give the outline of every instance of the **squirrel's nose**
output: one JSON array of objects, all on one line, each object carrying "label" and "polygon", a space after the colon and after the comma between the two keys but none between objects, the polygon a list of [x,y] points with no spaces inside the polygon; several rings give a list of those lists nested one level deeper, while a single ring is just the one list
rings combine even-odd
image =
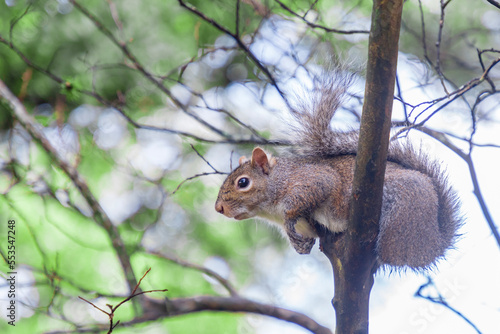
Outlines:
[{"label": "squirrel's nose", "polygon": [[224,214],[224,208],[222,204],[223,203],[217,202],[216,202],[215,206],[215,210],[220,213],[223,214]]}]

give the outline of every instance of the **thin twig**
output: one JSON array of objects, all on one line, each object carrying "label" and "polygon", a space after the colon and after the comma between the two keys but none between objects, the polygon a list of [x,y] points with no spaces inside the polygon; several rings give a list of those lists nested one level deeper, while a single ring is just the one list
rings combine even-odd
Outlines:
[{"label": "thin twig", "polygon": [[110,310],[110,312],[108,312],[98,307],[98,306],[84,298],[80,296],[77,297],[86,302],[103,313],[107,315],[109,319],[109,323],[108,334],[112,333],[113,329],[120,323],[120,319],[114,324],[114,316],[116,311],[120,306],[129,301],[133,298],[137,296],[149,293],[156,292],[164,292],[168,291],[167,289],[155,290],[141,291],[137,293],[135,292],[138,290],[141,283],[144,278],[151,270],[150,267],[143,275],[139,281],[134,288],[130,295],[124,299],[115,306],[109,305],[111,304],[106,304]]},{"label": "thin twig", "polygon": [[232,32],[227,28],[223,26],[219,23],[198,10],[193,6],[184,2],[183,0],[178,0],[181,7],[185,8],[208,23],[214,27],[218,30],[228,35],[234,39],[237,44],[243,51],[252,61],[264,74],[275,88],[280,95],[288,106],[288,100],[284,92],[280,89],[276,80],[271,73],[257,58],[250,50],[249,48],[242,40],[238,35]]},{"label": "thin twig", "polygon": [[430,105],[424,109],[420,114],[415,117],[415,122],[417,121],[418,117],[435,105],[443,100],[447,99],[447,101],[442,104],[423,120],[411,126],[412,127],[417,127],[422,126],[431,118],[438,112],[453,102],[457,99],[461,97],[466,93],[471,90],[485,81],[488,76],[489,72],[500,62],[500,56],[490,64],[482,74],[479,78],[475,78],[471,80],[465,84],[454,91],[445,96],[434,100],[421,103],[415,106],[415,109],[425,104]]},{"label": "thin twig", "polygon": [[436,64],[435,68],[437,73],[438,73],[441,83],[442,86],[446,94],[449,95],[448,91],[446,87],[444,75],[442,71],[441,65],[441,61],[440,57],[441,53],[441,45],[443,29],[444,26],[445,8],[448,3],[448,1],[445,5],[443,2],[445,0],[440,0],[441,6],[441,14],[439,24],[438,36],[436,44],[436,53],[437,51],[436,60]]},{"label": "thin twig", "polygon": [[117,8],[115,4],[112,0],[107,0],[108,4],[110,9],[111,15],[121,35],[122,39],[124,39],[123,28],[123,24],[120,19]]},{"label": "thin twig", "polygon": [[[448,309],[460,317],[470,325],[479,334],[481,334],[481,332],[473,322],[469,320],[466,316],[448,304],[448,303],[445,299],[440,293],[434,283],[430,277],[426,277],[428,278],[428,282],[420,286],[419,289],[415,292],[415,296],[431,301],[433,303],[441,305]],[[433,286],[438,294],[438,298],[428,295],[423,295],[422,292],[425,289],[429,287],[429,286]]]},{"label": "thin twig", "polygon": [[191,147],[200,158],[215,172],[219,174],[224,174],[220,172],[207,161],[204,157],[194,146],[195,145],[190,144]]},{"label": "thin twig", "polygon": [[86,302],[103,313],[107,314],[109,317],[110,313],[98,307],[98,306],[84,298],[80,296],[78,296],[78,298]]},{"label": "thin twig", "polygon": [[13,32],[14,28],[17,24],[23,17],[27,15],[31,8],[33,4],[33,2],[30,2],[26,7],[25,11],[18,17],[13,19],[11,22],[9,31],[9,35],[11,42],[13,39]]},{"label": "thin twig", "polygon": [[424,53],[424,57],[431,66],[432,66],[432,62],[428,54],[426,37],[425,22],[423,8],[422,1],[418,0],[420,16],[422,32],[421,31],[422,39],[422,46]]},{"label": "thin twig", "polygon": [[330,28],[311,22],[306,19],[306,16],[311,9],[308,9],[303,16],[294,11],[281,1],[279,0],[275,0],[281,7],[292,15],[298,18],[299,18],[310,27],[316,29],[321,29],[327,32],[347,35],[354,34],[369,34],[369,30],[345,30]]},{"label": "thin twig", "polygon": [[409,117],[407,109],[407,105],[408,104],[404,103],[404,100],[402,96],[402,92],[400,84],[399,76],[397,75],[396,74],[396,79],[397,97],[398,99],[402,104],[403,109],[405,117],[405,121],[408,122],[408,117]]},{"label": "thin twig", "polygon": [[176,193],[181,187],[183,184],[190,180],[192,180],[199,177],[211,175],[223,175],[228,173],[221,172],[219,171],[208,162],[203,156],[194,146],[194,145],[190,144],[192,149],[196,152],[196,154],[214,171],[212,172],[208,172],[196,174],[183,180],[176,188],[172,193],[172,195]]}]

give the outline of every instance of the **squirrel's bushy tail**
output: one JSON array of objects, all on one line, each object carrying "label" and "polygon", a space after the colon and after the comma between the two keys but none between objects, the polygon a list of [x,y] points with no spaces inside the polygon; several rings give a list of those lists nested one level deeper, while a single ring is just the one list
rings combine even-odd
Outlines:
[{"label": "squirrel's bushy tail", "polygon": [[456,240],[460,236],[457,232],[463,223],[464,219],[459,210],[460,206],[458,196],[448,183],[447,175],[440,162],[436,160],[432,160],[421,148],[417,149],[412,146],[407,140],[404,143],[392,142],[389,148],[388,160],[396,163],[405,168],[417,171],[428,176],[431,180],[437,195],[438,201],[438,226],[440,237],[440,243],[433,251],[436,255],[436,259],[442,257],[447,249],[452,248]]},{"label": "squirrel's bushy tail", "polygon": [[291,113],[297,121],[297,125],[292,127],[293,135],[290,136],[295,144],[299,154],[307,156],[333,156],[351,154],[356,154],[357,148],[358,131],[342,132],[332,132],[330,125],[332,118],[337,110],[341,105],[353,80],[354,75],[341,68],[337,68],[327,75],[318,76],[313,78],[313,88],[306,99],[298,97],[295,106]]},{"label": "squirrel's bushy tail", "polygon": [[[327,77],[317,80],[314,91],[310,100],[300,103],[292,113],[298,123],[295,127],[293,137],[298,153],[304,156],[314,156],[333,157],[341,155],[356,155],[357,151],[359,135],[359,131],[339,132],[333,131],[330,125],[332,118],[344,99],[353,76],[342,70],[338,70]],[[458,236],[457,232],[463,221],[459,213],[459,204],[457,196],[448,184],[446,174],[437,161],[433,161],[420,149],[415,149],[406,139],[404,143],[392,142],[389,147],[388,160],[408,169],[414,170],[427,175],[431,180],[438,197],[438,216],[439,244],[432,250],[437,258],[441,257],[447,249],[452,247]],[[413,269],[425,268],[433,265],[433,262],[426,266],[419,266]]]}]

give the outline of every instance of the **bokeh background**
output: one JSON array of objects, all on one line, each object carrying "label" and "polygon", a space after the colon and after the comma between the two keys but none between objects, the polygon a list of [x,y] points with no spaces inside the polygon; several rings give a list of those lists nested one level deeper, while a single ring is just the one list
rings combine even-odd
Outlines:
[{"label": "bokeh background", "polygon": [[[49,154],[45,146],[36,141],[5,105],[0,104],[0,332],[7,333],[71,333],[108,325],[108,317],[80,299],[78,295],[103,308],[117,304],[131,291],[118,255],[128,259],[137,280],[151,267],[140,288],[169,290],[148,295],[156,299],[229,294],[219,282],[187,263],[209,268],[231,282],[241,295],[254,300],[302,312],[327,327],[334,328],[332,269],[316,245],[308,257],[296,254],[275,228],[254,220],[238,222],[227,219],[213,210],[219,186],[241,155],[248,155],[256,144],[278,152],[283,148],[272,146],[270,140],[290,138],[289,102],[307,102],[312,75],[329,75],[332,64],[340,61],[348,72],[356,72],[356,79],[331,126],[339,131],[357,127],[363,101],[364,76],[372,3],[368,1],[268,1],[250,0],[184,1],[90,0],[75,2],[65,0],[9,1],[0,2],[0,78],[37,121],[36,131],[44,134],[58,155]],[[498,167],[500,162],[500,64],[500,8],[492,1],[469,2],[426,0],[405,1],[394,109],[395,137],[407,137],[447,167],[450,184],[458,191],[466,220],[459,242],[434,271],[423,274],[408,272],[379,272],[371,296],[370,327],[371,333],[478,333],[500,332],[500,241],[495,238],[484,214],[490,214],[490,225],[500,220]],[[306,333],[300,327],[268,317],[231,313],[198,313],[116,328],[113,333]],[[17,319],[15,328],[7,324],[8,288],[8,220],[16,221]],[[104,228],[90,202],[61,166],[61,161],[68,163],[80,176],[113,225]],[[125,323],[136,317],[132,303],[125,303],[114,316]],[[441,302],[435,303],[414,294],[431,280],[421,293]],[[472,322],[473,326],[444,306],[445,302]],[[110,231],[115,231],[125,248],[119,250]]]}]

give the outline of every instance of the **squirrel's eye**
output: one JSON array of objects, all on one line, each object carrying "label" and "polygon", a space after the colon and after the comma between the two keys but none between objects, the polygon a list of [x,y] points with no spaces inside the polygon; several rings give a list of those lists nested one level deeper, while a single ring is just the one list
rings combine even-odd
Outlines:
[{"label": "squirrel's eye", "polygon": [[249,183],[250,185],[250,180],[248,178],[244,177],[240,179],[239,178],[237,185],[238,183],[238,188],[244,188],[248,187]]}]

